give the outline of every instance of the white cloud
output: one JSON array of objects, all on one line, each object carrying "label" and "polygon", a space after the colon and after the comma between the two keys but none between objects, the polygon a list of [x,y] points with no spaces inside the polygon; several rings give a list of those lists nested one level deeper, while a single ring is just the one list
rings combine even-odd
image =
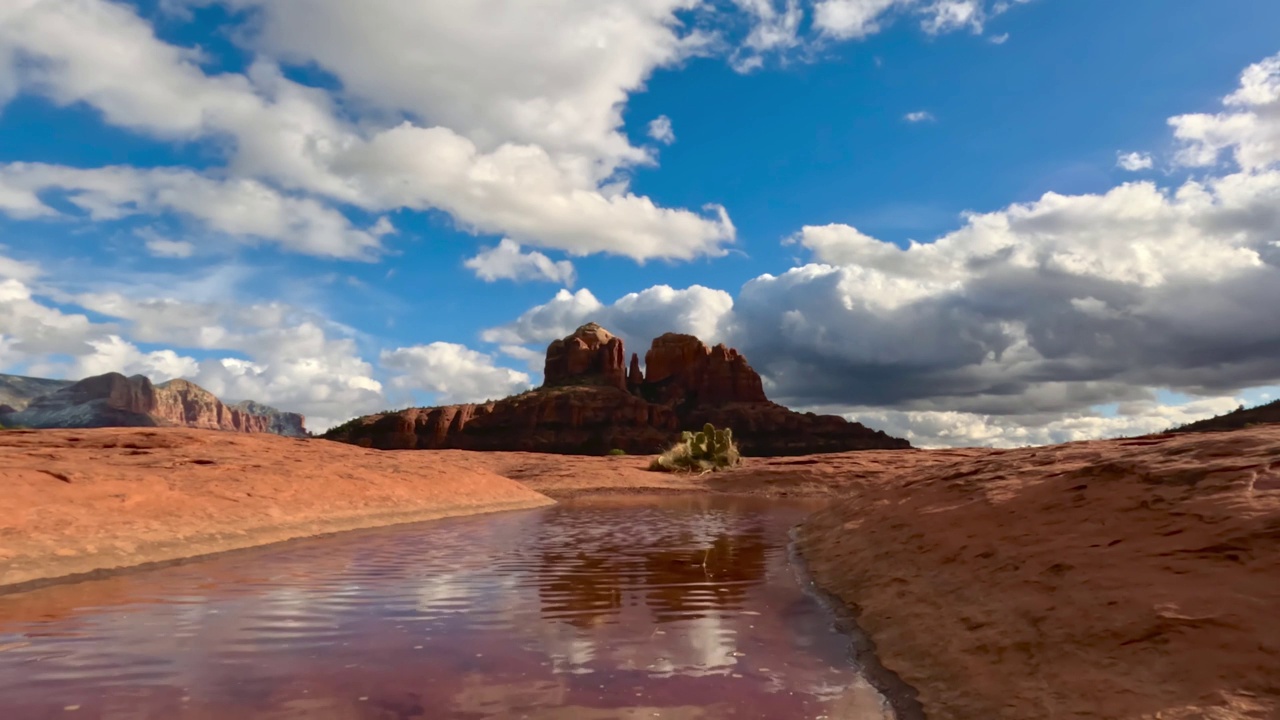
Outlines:
[{"label": "white cloud", "polygon": [[478,277],[488,282],[492,282],[500,279],[521,280],[544,280],[559,283],[571,288],[576,278],[574,266],[570,261],[555,262],[542,253],[536,252],[523,252],[518,244],[508,239],[503,239],[497,246],[482,249],[480,253],[466,261],[465,266],[475,272]]},{"label": "white cloud", "polygon": [[489,399],[500,399],[532,387],[529,374],[494,365],[492,356],[452,343],[436,342],[426,345],[400,348],[382,353],[381,361],[384,366],[398,373],[391,381],[394,386],[404,389],[419,389],[435,393],[438,402],[446,404],[453,403],[480,402]]},{"label": "white cloud", "polygon": [[1002,45],[1006,43],[1010,37],[1010,33],[1002,33],[1000,34],[991,36],[989,39],[990,42],[997,45]]},{"label": "white cloud", "polygon": [[1150,169],[1155,165],[1152,157],[1149,153],[1135,152],[1117,153],[1117,167],[1132,172],[1136,172]]},{"label": "white cloud", "polygon": [[813,24],[819,31],[828,36],[839,39],[859,39],[878,32],[882,29],[878,20],[892,9],[911,5],[915,0],[819,0],[814,7]]},{"label": "white cloud", "polygon": [[688,259],[702,255],[723,255],[722,245],[732,241],[736,231],[723,207],[709,205],[707,215],[659,207],[648,198],[623,191],[604,192],[573,183],[546,152],[537,147],[505,145],[487,155],[478,155],[474,144],[450,131],[439,128],[426,129],[404,123],[339,156],[334,163],[345,176],[357,178],[362,192],[378,208],[438,208],[449,212],[460,225],[477,232],[503,234],[522,244],[559,249],[576,255],[610,253],[642,260],[653,258]]},{"label": "white cloud", "polygon": [[818,263],[755,279],[743,288],[734,306],[731,337],[774,380],[781,394],[798,401],[837,397],[848,403],[910,409],[1006,414],[1032,402],[1060,412],[1136,396],[1138,387],[1163,387],[1207,395],[1273,381],[1280,376],[1280,355],[1261,348],[1280,347],[1280,319],[1267,309],[1280,302],[1280,248],[1272,242],[1280,228],[1280,172],[1231,175],[1162,191],[1151,183],[1128,183],[1101,195],[1064,196],[1050,193],[1035,202],[968,217],[964,227],[931,243],[900,248],[841,225],[805,228],[794,241],[810,249]]},{"label": "white cloud", "polygon": [[545,353],[541,351],[518,345],[501,345],[499,350],[502,354],[522,362],[529,368],[530,372],[537,373],[541,373],[544,367],[545,361]]},{"label": "white cloud", "polygon": [[1240,87],[1222,101],[1229,110],[1216,114],[1190,114],[1173,117],[1168,121],[1183,146],[1177,157],[1178,162],[1186,166],[1203,167],[1216,164],[1223,153],[1228,152],[1239,167],[1246,170],[1260,170],[1280,162],[1280,55],[1276,55],[1248,67],[1241,75]]},{"label": "white cloud", "polygon": [[[356,7],[344,2],[281,2],[262,6],[250,39],[259,54],[244,74],[205,75],[194,51],[159,42],[148,23],[126,6],[97,0],[47,0],[10,10],[0,34],[0,54],[25,91],[39,93],[60,104],[87,102],[111,124],[173,140],[216,140],[228,149],[230,182],[263,181],[374,211],[443,209],[468,231],[506,234],[518,242],[580,253],[608,252],[638,259],[717,255],[735,232],[722,208],[711,208],[708,214],[659,207],[617,182],[619,168],[652,161],[645,150],[630,146],[621,131],[621,108],[655,68],[677,62],[705,45],[698,33],[679,34],[674,12],[687,6],[686,0],[653,0],[641,5],[619,1],[562,6],[557,13],[517,5],[495,14],[473,6],[376,2]],[[355,102],[348,109],[366,111],[358,123],[340,119],[329,93],[285,79],[273,59],[313,60],[338,75]],[[49,214],[30,194],[0,194],[0,205],[13,215]],[[415,120],[387,123],[404,112]]]},{"label": "white cloud", "polygon": [[675,136],[670,118],[665,115],[660,115],[649,123],[648,128],[648,135],[654,140],[663,144],[669,145],[675,142]]},{"label": "white cloud", "polygon": [[690,333],[713,345],[723,339],[722,322],[733,306],[732,296],[725,292],[695,285],[682,290],[661,285],[625,295],[610,305],[604,305],[586,288],[573,292],[562,290],[549,302],[531,309],[511,323],[484,331],[481,336],[484,341],[506,345],[545,344],[568,335],[586,322],[597,322],[611,332],[623,338],[628,350],[643,356],[652,339],[666,332]]},{"label": "white cloud", "polygon": [[[259,226],[261,209],[251,223],[231,222],[225,231],[277,240],[285,249],[344,257],[372,254],[386,224],[381,220],[368,230],[351,231],[331,202],[346,203],[371,212],[442,209],[467,231],[503,235],[525,246],[557,249],[573,254],[609,253],[641,260],[719,256],[736,235],[725,209],[708,205],[702,212],[664,207],[628,191],[627,169],[655,162],[650,149],[632,146],[623,128],[623,111],[631,94],[643,89],[652,73],[701,54],[723,51],[740,70],[762,61],[763,55],[800,47],[804,6],[797,0],[735,0],[731,8],[711,8],[693,0],[604,0],[543,6],[507,3],[499,13],[475,4],[326,0],[220,0],[244,20],[235,35],[252,53],[245,72],[205,73],[200,51],[161,42],[150,24],[128,5],[100,0],[44,0],[7,5],[0,33],[0,102],[21,92],[39,94],[62,106],[85,102],[110,124],[174,141],[211,142],[228,156],[226,169],[208,174],[203,191],[240,196],[259,192],[253,203],[282,202],[320,227],[289,228],[280,239]],[[892,9],[917,12],[931,31],[943,32],[976,22],[971,0],[823,0],[814,7],[814,28],[823,37],[860,37],[878,29],[878,19]],[[53,214],[29,188],[0,187],[0,208],[15,218]],[[716,14],[715,28],[745,17],[751,29],[735,50],[714,30],[681,19],[690,10]],[[340,90],[332,92],[290,81],[279,64],[313,64],[337,77]],[[175,199],[152,201],[139,213],[168,208],[213,221]],[[658,122],[656,139],[671,139]],[[185,0],[186,4],[209,4],[219,0]],[[171,179],[174,171],[147,171]]]},{"label": "white cloud", "polygon": [[154,257],[183,259],[191,257],[195,252],[195,245],[188,241],[168,239],[154,232],[145,229],[136,233],[144,241],[146,250]]},{"label": "white cloud", "polygon": [[971,446],[1014,447],[1063,443],[1104,438],[1129,437],[1160,432],[1179,425],[1237,409],[1240,400],[1232,396],[1198,398],[1182,405],[1172,405],[1146,400],[1121,404],[1117,413],[1107,414],[1089,410],[1058,415],[1039,416],[1019,415],[987,415],[949,411],[897,411],[874,408],[851,408],[845,417],[883,430],[893,436],[906,438],[919,448]]},{"label": "white cloud", "polygon": [[[229,300],[197,301],[151,296],[152,287],[136,283],[137,296],[111,291],[69,294],[41,279],[38,267],[7,261],[0,264],[0,371],[76,379],[112,371],[144,374],[156,381],[181,377],[197,383],[227,401],[251,399],[307,415],[310,429],[322,429],[352,416],[382,409],[386,402],[372,366],[363,360],[351,338],[331,336],[335,329],[321,317],[280,303],[245,305]],[[204,278],[188,277],[171,284],[200,291]],[[60,310],[54,306],[75,307],[109,319],[104,322],[90,320],[88,315]],[[143,344],[170,346],[144,351],[138,345]]]},{"label": "white cloud", "polygon": [[[138,213],[157,214],[172,212],[197,220],[211,230],[244,241],[256,239],[269,240],[301,253],[355,259],[371,259],[381,246],[377,234],[355,228],[343,214],[309,198],[287,196],[255,180],[213,178],[183,169],[141,169],[124,166],[83,169],[37,163],[0,164],[0,211],[13,212],[19,217],[35,215],[58,216],[59,212],[40,201],[37,194],[52,189],[63,191],[68,202],[85,212],[91,221],[107,221]],[[173,244],[153,243],[147,247],[160,247],[170,252],[181,249]],[[3,203],[5,197],[18,200],[11,205]]]},{"label": "white cloud", "polygon": [[734,4],[751,19],[751,30],[738,48],[731,55],[728,62],[739,72],[748,72],[762,67],[766,56],[771,53],[780,54],[802,45],[803,41],[799,34],[804,12],[798,0],[783,0],[780,8],[774,0],[733,0]]},{"label": "white cloud", "polygon": [[982,0],[937,0],[924,9],[925,18],[922,22],[922,27],[930,34],[938,34],[965,29],[969,29],[976,33],[983,32],[984,12]]},{"label": "white cloud", "polygon": [[[910,12],[920,18],[920,28],[933,35],[968,29],[975,33],[981,33],[988,18],[1002,14],[1012,8],[1009,2],[996,2],[988,11],[985,0],[819,0],[814,5],[813,24],[816,30],[825,36],[836,39],[859,39],[880,32],[893,15]],[[1027,0],[1016,0],[1017,5]]]},{"label": "white cloud", "polygon": [[143,374],[155,382],[162,382],[176,378],[193,377],[198,371],[198,364],[193,358],[182,356],[170,349],[147,352],[140,351],[135,345],[114,334],[110,334],[89,341],[90,353],[77,356],[69,366],[61,367],[56,365],[36,366],[35,371],[41,374],[50,370],[56,374],[71,378],[81,378],[117,372],[127,375]]},{"label": "white cloud", "polygon": [[936,120],[935,116],[931,113],[927,111],[916,111],[905,114],[904,119],[908,122],[912,123],[931,122]]},{"label": "white cloud", "polygon": [[704,49],[708,39],[698,32],[684,32],[675,13],[695,6],[695,0],[603,0],[552,4],[504,3],[500,8],[476,3],[406,3],[395,0],[370,0],[356,4],[341,0],[227,0],[223,4],[237,9],[252,8],[258,15],[248,42],[259,54],[292,62],[313,61],[337,75],[346,93],[390,113],[408,112],[425,123],[450,128],[464,135],[485,154],[506,143],[536,145],[555,155],[565,154],[601,159],[607,165],[645,160],[645,152],[630,146],[621,131],[621,111],[630,93],[642,88],[654,69],[671,66]]}]

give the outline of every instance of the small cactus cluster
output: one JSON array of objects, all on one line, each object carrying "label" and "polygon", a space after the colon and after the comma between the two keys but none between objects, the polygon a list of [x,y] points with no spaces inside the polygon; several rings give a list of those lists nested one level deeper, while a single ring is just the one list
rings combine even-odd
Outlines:
[{"label": "small cactus cluster", "polygon": [[680,441],[652,462],[651,469],[668,471],[691,470],[711,471],[733,466],[739,462],[740,456],[732,435],[732,431],[727,428],[718,430],[708,422],[701,431],[695,432],[687,431],[683,432]]}]

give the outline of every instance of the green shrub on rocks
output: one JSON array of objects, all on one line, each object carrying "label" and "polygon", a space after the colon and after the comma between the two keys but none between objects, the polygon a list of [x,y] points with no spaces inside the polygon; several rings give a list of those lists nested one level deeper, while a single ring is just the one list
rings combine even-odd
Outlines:
[{"label": "green shrub on rocks", "polygon": [[733,439],[731,430],[727,428],[718,430],[708,422],[700,432],[682,432],[681,440],[653,460],[650,465],[651,470],[674,472],[683,471],[709,472],[734,466],[740,462],[741,456]]},{"label": "green shrub on rocks", "polygon": [[626,450],[615,448],[608,451],[606,455],[615,456],[623,456],[627,455]]}]

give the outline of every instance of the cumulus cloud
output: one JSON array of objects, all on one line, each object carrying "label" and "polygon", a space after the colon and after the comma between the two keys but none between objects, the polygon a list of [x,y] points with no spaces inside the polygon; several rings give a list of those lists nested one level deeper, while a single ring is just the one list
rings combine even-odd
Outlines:
[{"label": "cumulus cloud", "polygon": [[675,142],[675,136],[670,118],[665,115],[661,115],[649,123],[648,128],[648,135],[654,140],[663,144],[669,145]]},{"label": "cumulus cloud", "polygon": [[908,122],[913,123],[919,123],[929,121],[933,121],[936,119],[933,114],[927,111],[916,111],[905,114],[904,119]]},{"label": "cumulus cloud", "polygon": [[483,341],[509,346],[544,345],[568,335],[586,322],[596,322],[623,339],[629,351],[643,355],[652,339],[666,332],[690,333],[713,345],[724,338],[721,323],[733,307],[733,298],[726,292],[695,285],[681,291],[661,284],[637,293],[630,293],[607,305],[585,288],[574,292],[561,289],[551,301],[526,311],[511,323],[484,331],[481,336]]},{"label": "cumulus cloud", "polygon": [[[722,52],[742,71],[758,65],[764,56],[806,45],[800,34],[806,6],[797,0],[739,0],[715,8],[693,0],[604,0],[547,7],[507,2],[500,12],[472,3],[411,3],[377,0],[355,4],[341,0],[173,0],[165,6],[221,4],[236,12],[236,38],[250,53],[244,72],[206,73],[200,50],[164,43],[132,6],[105,0],[47,0],[6,5],[0,27],[0,103],[21,93],[38,94],[59,105],[87,104],[109,124],[173,141],[209,143],[227,155],[217,193],[243,196],[252,182],[256,202],[282,202],[312,218],[339,214],[335,202],[377,213],[403,209],[444,211],[464,230],[506,236],[523,245],[583,254],[609,253],[641,260],[721,255],[736,231],[723,207],[665,208],[628,190],[627,170],[656,162],[651,149],[633,146],[624,131],[623,111],[631,94],[643,89],[653,73],[699,55]],[[824,0],[813,7],[813,31],[824,38],[862,37],[879,29],[878,21],[892,9],[917,13],[930,33],[978,25],[985,11],[976,0]],[[304,239],[281,247],[317,254],[365,253],[380,232],[341,230],[339,217],[323,217],[326,236],[290,230]],[[0,207],[16,218],[51,214],[35,194],[20,186],[0,188]],[[284,77],[280,65],[314,65],[338,79],[336,91],[304,85]],[[725,29],[744,17],[750,29],[741,41],[726,42]],[[671,142],[670,126],[659,118],[650,131],[659,142]],[[713,16],[711,23],[685,22],[690,10]],[[152,202],[139,212],[153,212],[174,203]],[[269,186],[289,194],[268,201]]]},{"label": "cumulus cloud", "polygon": [[911,441],[918,448],[970,446],[1013,447],[1062,443],[1104,438],[1129,437],[1160,432],[1179,425],[1234,410],[1240,402],[1235,396],[1201,398],[1181,405],[1165,404],[1149,399],[1119,404],[1112,412],[1085,411],[1062,414],[1034,414],[988,415],[950,411],[897,411],[878,408],[854,408],[845,410],[846,417]]},{"label": "cumulus cloud", "polygon": [[[62,216],[57,210],[40,200],[39,192],[60,190],[65,201],[78,208],[92,221],[106,221],[141,213],[152,215],[172,212],[196,220],[211,230],[241,241],[268,240],[302,253],[352,259],[372,259],[381,247],[378,233],[353,227],[345,215],[310,198],[291,197],[254,180],[214,178],[183,169],[141,169],[124,166],[83,169],[37,163],[0,164],[0,211],[19,217]],[[147,239],[147,246],[154,254],[171,257],[189,257],[193,246],[152,237]]]},{"label": "cumulus cloud", "polygon": [[[674,13],[688,4],[682,0],[655,0],[642,6],[620,1],[563,6],[557,15],[517,4],[496,15],[478,7],[379,1],[355,7],[344,2],[227,3],[258,14],[245,35],[257,55],[245,73],[205,74],[195,51],[164,43],[130,7],[101,0],[48,0],[7,9],[0,33],[0,62],[22,91],[40,94],[59,104],[88,103],[109,123],[166,139],[218,141],[227,150],[229,175],[376,211],[404,208],[445,210],[464,230],[507,235],[518,242],[580,253],[608,252],[638,259],[715,255],[734,238],[734,227],[721,207],[703,213],[657,207],[650,199],[627,192],[616,173],[627,166],[652,162],[646,151],[630,145],[621,131],[621,108],[655,68],[678,62],[703,45],[697,32],[680,32]],[[343,119],[330,93],[285,79],[278,61],[315,62],[338,76],[355,109],[367,110],[358,123]],[[0,191],[0,202],[11,215],[49,214],[22,188]]]},{"label": "cumulus cloud", "polygon": [[1196,113],[1177,116],[1169,120],[1175,135],[1184,144],[1176,160],[1185,166],[1202,167],[1215,165],[1224,153],[1228,153],[1236,164],[1243,170],[1259,170],[1280,162],[1280,55],[1276,55],[1248,67],[1241,75],[1239,88],[1222,100],[1226,110],[1217,114]]},{"label": "cumulus cloud", "polygon": [[606,164],[645,160],[645,152],[630,145],[620,130],[622,109],[630,92],[641,89],[654,69],[671,66],[703,50],[709,39],[699,31],[683,29],[675,13],[695,7],[695,0],[601,0],[585,3],[560,3],[553,6],[513,2],[499,8],[475,3],[406,3],[395,0],[370,0],[356,4],[341,0],[224,0],[223,4],[237,10],[252,9],[257,13],[248,42],[259,54],[291,62],[313,62],[335,74],[348,95],[392,113],[407,113],[424,123],[451,128],[465,135],[484,154],[506,143],[537,145],[551,152],[603,159]]},{"label": "cumulus cloud", "polygon": [[498,399],[520,392],[532,386],[529,374],[494,365],[493,357],[458,344],[443,342],[435,342],[427,345],[399,348],[381,353],[381,361],[384,366],[398,374],[391,381],[394,386],[403,389],[413,389],[433,392],[440,403],[462,403]]},{"label": "cumulus cloud", "polygon": [[879,22],[882,16],[892,9],[912,4],[912,0],[819,0],[814,7],[813,25],[826,35],[841,39],[862,38],[880,31],[881,27]]},{"label": "cumulus cloud", "polygon": [[922,27],[931,34],[939,34],[964,29],[969,29],[978,34],[983,30],[984,16],[982,0],[938,0],[925,9],[925,18],[922,22]]},{"label": "cumulus cloud", "polygon": [[[149,288],[139,285],[134,295],[112,290],[70,294],[49,283],[38,267],[5,259],[0,268],[0,371],[75,379],[107,372],[141,373],[158,382],[180,377],[197,383],[227,401],[253,399],[307,415],[310,429],[323,429],[358,414],[375,411],[385,405],[382,385],[374,376],[374,368],[362,359],[354,341],[320,316],[280,303],[241,304],[228,300],[201,301],[149,296]],[[191,276],[186,284],[198,286],[203,279]],[[143,345],[166,346],[143,350]],[[84,312],[63,310],[74,306]]]},{"label": "cumulus cloud", "polygon": [[730,57],[730,63],[738,72],[748,72],[763,66],[766,57],[772,53],[783,53],[799,46],[804,42],[800,35],[800,26],[804,17],[804,12],[798,0],[784,0],[780,6],[773,0],[733,0],[734,5],[750,18],[751,29],[736,51]]},{"label": "cumulus cloud", "polygon": [[500,279],[521,280],[542,280],[554,282],[570,287],[574,284],[576,274],[573,264],[568,261],[555,262],[540,252],[523,252],[518,244],[508,239],[503,239],[497,246],[482,249],[480,253],[465,261],[464,265],[475,272],[478,277],[488,282],[492,282]]},{"label": "cumulus cloud", "polygon": [[1117,153],[1117,167],[1132,172],[1136,172],[1150,169],[1155,165],[1152,157],[1149,153],[1135,152]]},{"label": "cumulus cloud", "polygon": [[819,0],[814,4],[813,25],[822,35],[836,39],[860,39],[879,32],[896,14],[910,14],[919,18],[921,28],[932,35],[963,30],[981,33],[987,20],[1004,13],[1017,4],[1023,4],[1029,0],[1001,1],[989,5],[983,0]]},{"label": "cumulus cloud", "polygon": [[1130,183],[1098,195],[1066,196],[1050,193],[1039,200],[969,217],[964,227],[931,243],[897,247],[842,225],[805,228],[793,241],[811,250],[816,263],[747,282],[734,305],[731,335],[788,397],[805,403],[834,398],[851,405],[877,405],[909,410],[1012,414],[1031,406],[1046,412],[1072,411],[1102,403],[1144,399],[1147,387],[1163,387],[1201,394],[1218,394],[1280,378],[1280,319],[1268,309],[1280,302],[1280,252],[1274,241],[1279,225],[1280,173],[1270,171],[1189,182],[1169,192],[1149,183]]}]

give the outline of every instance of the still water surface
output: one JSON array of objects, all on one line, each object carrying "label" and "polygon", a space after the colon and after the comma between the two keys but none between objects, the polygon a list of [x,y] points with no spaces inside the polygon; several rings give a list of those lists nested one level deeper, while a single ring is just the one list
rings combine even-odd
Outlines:
[{"label": "still water surface", "polygon": [[9,719],[196,720],[446,718],[698,719],[888,718],[880,701],[849,661],[848,639],[835,631],[824,607],[803,592],[787,556],[787,530],[808,512],[802,505],[741,499],[670,497],[577,499],[551,508],[364,531],[232,554],[194,563],[0,597],[0,718]]}]

